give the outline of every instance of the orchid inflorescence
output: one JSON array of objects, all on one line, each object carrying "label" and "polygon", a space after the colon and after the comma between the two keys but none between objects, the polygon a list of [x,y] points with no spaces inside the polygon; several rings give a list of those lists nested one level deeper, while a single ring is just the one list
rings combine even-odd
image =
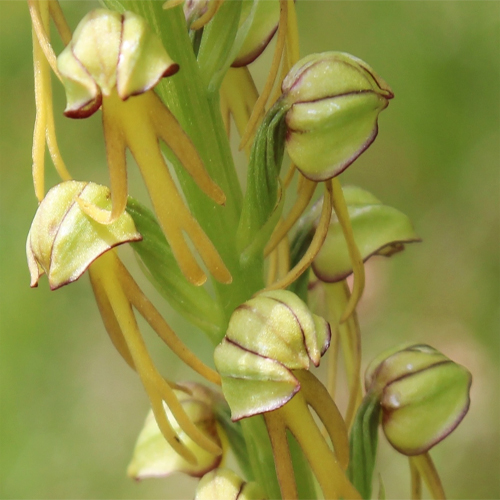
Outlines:
[{"label": "orchid inflorescence", "polygon": [[[370,145],[378,134],[378,117],[395,94],[366,62],[343,52],[324,52],[300,59],[294,0],[225,1],[221,0],[104,0],[105,8],[92,10],[72,32],[57,0],[28,0],[33,29],[36,117],[33,146],[33,182],[39,205],[28,236],[27,255],[33,288],[45,273],[53,291],[80,278],[87,270],[105,329],[120,355],[138,375],[152,406],[127,473],[138,480],[181,472],[201,478],[195,498],[318,498],[320,489],[324,498],[370,498],[379,424],[393,448],[410,457],[412,498],[419,498],[422,478],[435,499],[445,495],[428,451],[458,425],[469,408],[470,372],[427,345],[408,345],[385,352],[369,366],[363,391],[361,375],[361,335],[355,310],[364,289],[364,262],[374,255],[391,256],[410,243],[420,241],[408,217],[359,187],[342,187],[338,178]],[[51,70],[64,87],[67,100],[65,117],[82,119],[101,112],[110,187],[72,179],[57,145],[50,76]],[[214,369],[204,363],[181,341],[120,259],[117,247],[128,242],[142,262],[142,268],[174,309],[208,337],[214,348]],[[138,312],[165,343],[189,367],[211,385],[170,380],[153,361],[136,318]],[[127,194],[127,149],[135,159],[148,192],[152,209]],[[248,160],[246,190],[241,188],[229,145],[233,121]],[[248,66],[276,39],[270,72],[259,93]],[[344,416],[335,403],[340,349],[350,398]],[[45,143],[61,181],[45,193],[44,178]],[[50,36],[51,18],[66,48],[56,57]],[[244,479],[226,467],[226,454],[232,450]],[[313,372],[324,356],[328,365],[325,385]],[[287,155],[292,160],[286,174],[281,171]],[[285,214],[285,198],[294,200]],[[353,274],[352,292],[345,280]]]}]

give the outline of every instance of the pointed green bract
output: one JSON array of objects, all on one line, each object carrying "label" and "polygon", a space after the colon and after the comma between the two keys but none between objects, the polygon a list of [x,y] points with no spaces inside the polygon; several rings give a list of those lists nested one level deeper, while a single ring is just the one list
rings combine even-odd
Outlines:
[{"label": "pointed green bract", "polygon": [[242,12],[240,20],[240,26],[252,15],[251,23],[236,57],[232,65],[235,67],[245,66],[254,61],[264,50],[272,38],[278,27],[280,11],[279,0],[242,0]]},{"label": "pointed green bract", "polygon": [[373,471],[374,471],[378,441],[378,429],[380,418],[380,404],[377,397],[373,392],[366,395],[357,412],[350,435],[350,460],[348,470],[348,476],[353,484],[360,493],[363,499],[371,499]]},{"label": "pointed green bract", "polygon": [[281,203],[282,193],[279,177],[284,151],[285,130],[283,121],[283,117],[286,110],[282,101],[278,101],[268,112],[257,132],[250,158],[247,177],[247,186],[240,220],[237,233],[237,245],[245,264],[261,254],[279,219],[280,212],[283,207]]}]

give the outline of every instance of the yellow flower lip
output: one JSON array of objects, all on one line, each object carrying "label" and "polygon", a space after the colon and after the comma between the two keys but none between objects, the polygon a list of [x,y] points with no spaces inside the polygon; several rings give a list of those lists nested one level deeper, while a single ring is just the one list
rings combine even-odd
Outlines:
[{"label": "yellow flower lip", "polygon": [[101,107],[103,96],[109,96],[115,88],[122,101],[132,96],[141,94],[154,87],[161,78],[174,75],[179,69],[179,65],[172,60],[164,49],[160,40],[149,28],[145,20],[131,12],[120,13],[103,9],[96,9],[85,16],[77,27],[71,41],[57,59],[57,66],[66,89],[67,105],[64,115],[71,118],[85,118],[91,115]]}]

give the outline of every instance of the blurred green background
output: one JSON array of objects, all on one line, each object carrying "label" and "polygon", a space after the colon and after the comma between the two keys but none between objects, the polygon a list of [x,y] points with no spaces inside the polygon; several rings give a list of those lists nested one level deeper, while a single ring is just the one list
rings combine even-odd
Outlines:
[{"label": "blurred green background", "polygon": [[[322,1],[297,1],[302,54],[330,50],[347,51],[367,61],[392,87],[396,96],[380,119],[380,135],[375,143],[342,177],[343,181],[364,187],[411,217],[423,241],[390,260],[374,259],[367,267],[367,290],[360,308],[365,366],[373,355],[395,343],[411,340],[430,343],[473,372],[472,403],[468,416],[455,432],[432,451],[450,498],[499,498],[500,428],[499,269],[500,131],[500,2],[440,2]],[[27,6],[23,1],[0,1],[0,213],[1,331],[0,354],[0,497],[18,499],[193,498],[194,480],[182,477],[133,483],[124,473],[148,407],[138,380],[113,350],[103,328],[86,278],[51,294],[44,279],[38,289],[30,290],[24,250],[25,239],[37,205],[31,185],[31,138],[34,119],[31,32]],[[74,177],[108,183],[99,115],[77,122],[63,118],[64,98],[59,82],[54,82],[58,134],[63,156]],[[385,483],[388,498],[406,498],[409,492],[407,461],[389,448],[381,438],[379,471]],[[151,337],[150,341],[159,363],[174,378],[191,376]],[[72,28],[94,4],[90,2],[62,2]],[[187,337],[186,342],[195,347],[205,360],[209,360],[208,344],[199,338]],[[258,83],[265,78],[265,63],[272,57],[268,49],[255,69]],[[130,174],[133,193],[143,196],[136,170]],[[47,186],[57,182],[48,159]],[[184,328],[181,320],[173,319],[178,332]]]}]

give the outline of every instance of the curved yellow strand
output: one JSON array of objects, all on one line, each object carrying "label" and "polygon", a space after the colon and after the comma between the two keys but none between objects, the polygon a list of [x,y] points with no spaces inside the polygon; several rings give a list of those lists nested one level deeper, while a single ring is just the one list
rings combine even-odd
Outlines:
[{"label": "curved yellow strand", "polygon": [[326,191],[324,198],[323,206],[319,222],[316,231],[309,247],[305,254],[292,270],[284,277],[271,285],[265,288],[265,291],[271,290],[284,289],[296,280],[301,274],[307,270],[318,253],[326,237],[328,231],[332,209],[332,196],[331,181],[325,181]]},{"label": "curved yellow strand", "polygon": [[264,114],[266,105],[272,91],[276,79],[280,64],[283,55],[286,37],[287,23],[287,15],[288,7],[287,0],[280,0],[280,15],[277,40],[270,71],[262,92],[255,105],[240,143],[239,150],[243,149],[255,132],[259,122],[260,117]]},{"label": "curved yellow strand", "polygon": [[220,375],[206,365],[184,344],[170,327],[158,311],[145,295],[131,275],[122,263],[118,260],[119,273],[122,284],[128,299],[132,304],[173,352],[187,365],[210,382],[221,386]]},{"label": "curved yellow strand", "polygon": [[304,180],[299,189],[298,196],[292,208],[285,219],[281,221],[277,226],[264,250],[264,257],[268,256],[277,246],[301,216],[311,200],[318,183],[316,183],[302,176],[301,176]]},{"label": "curved yellow strand", "polygon": [[48,0],[28,0],[28,6],[32,22],[32,26],[45,57],[54,73],[55,73],[59,80],[62,81],[61,76],[57,68],[57,58],[51,46],[48,34],[48,19],[46,23],[44,18],[49,12]]},{"label": "curved yellow strand", "polygon": [[365,282],[365,273],[363,260],[355,240],[350,218],[340,182],[336,177],[332,179],[333,197],[333,207],[343,232],[348,249],[353,268],[354,282],[351,296],[344,312],[340,320],[341,323],[347,320],[352,314],[363,293]]}]

